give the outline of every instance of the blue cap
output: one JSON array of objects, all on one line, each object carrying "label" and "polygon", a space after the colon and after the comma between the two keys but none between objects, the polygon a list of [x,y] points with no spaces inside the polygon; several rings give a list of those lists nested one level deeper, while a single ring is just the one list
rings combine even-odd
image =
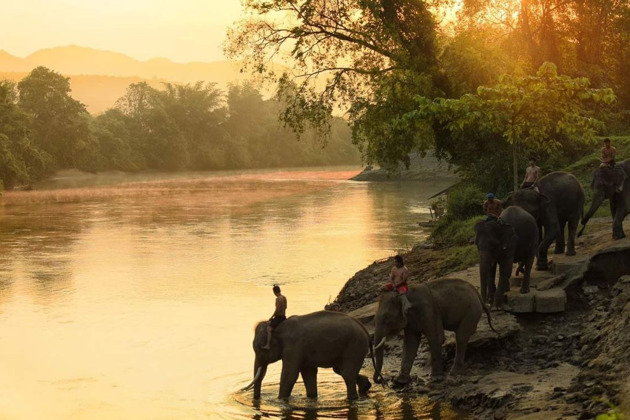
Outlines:
[{"label": "blue cap", "polygon": [[487,196],[488,199],[492,199],[494,198],[494,194],[492,193],[488,193]]}]

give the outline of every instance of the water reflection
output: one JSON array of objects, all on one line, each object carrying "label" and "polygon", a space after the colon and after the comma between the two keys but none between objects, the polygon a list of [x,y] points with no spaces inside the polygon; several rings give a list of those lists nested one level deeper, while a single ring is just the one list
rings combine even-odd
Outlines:
[{"label": "water reflection", "polygon": [[373,261],[389,255],[422,239],[425,235],[416,223],[426,219],[426,198],[448,184],[372,184],[345,182],[339,172],[267,174],[194,174],[193,179],[170,179],[144,183],[120,184],[88,189],[35,191],[41,195],[5,195],[0,212],[0,352],[0,402],[6,419],[192,418],[204,413],[209,418],[264,418],[414,418],[439,418],[427,401],[402,399],[399,395],[377,389],[370,398],[349,404],[345,402],[345,386],[335,374],[320,375],[322,399],[313,402],[298,395],[287,404],[275,403],[279,366],[270,367],[260,407],[233,390],[252,378],[253,354],[251,344],[253,324],[270,316],[274,301],[269,286],[279,282],[289,299],[289,315],[319,310],[336,295],[348,278]]}]

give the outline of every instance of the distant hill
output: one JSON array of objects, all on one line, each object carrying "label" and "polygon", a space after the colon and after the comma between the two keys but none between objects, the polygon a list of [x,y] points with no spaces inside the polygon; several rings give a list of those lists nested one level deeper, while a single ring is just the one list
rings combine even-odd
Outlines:
[{"label": "distant hill", "polygon": [[33,69],[38,66],[44,66],[63,74],[71,78],[72,96],[86,104],[90,113],[99,113],[112,106],[117,99],[122,96],[129,84],[146,80],[151,86],[159,88],[164,82],[183,83],[192,83],[201,81],[217,83],[220,88],[226,88],[229,83],[247,80],[249,76],[241,72],[238,63],[229,61],[178,63],[162,58],[141,61],[120,53],[71,45],[71,46],[42,49],[24,58],[16,57],[0,49],[0,79],[20,80]]}]

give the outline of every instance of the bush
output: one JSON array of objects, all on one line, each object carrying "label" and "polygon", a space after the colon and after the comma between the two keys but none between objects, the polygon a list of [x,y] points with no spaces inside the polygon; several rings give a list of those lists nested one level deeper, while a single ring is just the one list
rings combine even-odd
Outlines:
[{"label": "bush", "polygon": [[448,217],[444,217],[436,224],[431,233],[431,239],[436,247],[461,246],[466,246],[470,244],[474,237],[474,225],[484,218],[481,216],[477,216],[466,220],[454,220]]},{"label": "bush", "polygon": [[485,193],[473,185],[463,185],[450,190],[448,193],[446,206],[447,210],[447,217],[452,220],[465,220],[480,215],[482,212],[482,207],[485,196]]}]

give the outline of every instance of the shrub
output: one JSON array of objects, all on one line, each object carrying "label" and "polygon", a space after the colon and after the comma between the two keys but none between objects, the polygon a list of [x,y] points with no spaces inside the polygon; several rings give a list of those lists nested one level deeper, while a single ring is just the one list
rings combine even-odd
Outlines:
[{"label": "shrub", "polygon": [[454,188],[448,192],[446,207],[447,209],[447,217],[452,220],[465,220],[480,215],[482,212],[482,206],[485,196],[484,192],[472,185],[468,184]]}]

